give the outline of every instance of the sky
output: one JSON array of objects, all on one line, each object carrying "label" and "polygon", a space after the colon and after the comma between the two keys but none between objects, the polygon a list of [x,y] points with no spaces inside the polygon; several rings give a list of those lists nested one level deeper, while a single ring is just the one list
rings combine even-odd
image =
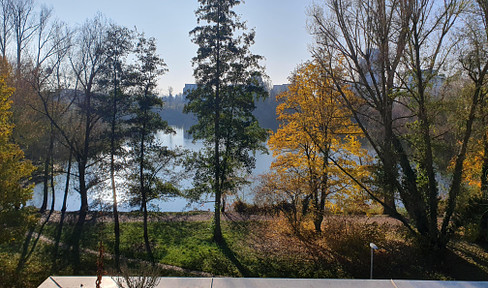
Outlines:
[{"label": "sky", "polygon": [[[138,31],[144,32],[147,37],[156,37],[159,55],[165,60],[169,70],[159,81],[158,89],[160,94],[167,95],[169,87],[173,87],[173,94],[181,93],[185,83],[194,83],[193,70],[191,60],[196,54],[197,46],[191,42],[189,33],[197,24],[194,12],[198,7],[198,0],[38,0],[38,2],[54,9],[54,17],[75,27],[94,17],[98,11],[119,25],[130,28],[137,27]],[[312,0],[245,0],[245,2],[235,7],[235,11],[239,14],[242,20],[247,21],[247,27],[256,29],[256,43],[251,49],[252,53],[266,57],[263,64],[273,84],[283,84],[288,83],[288,77],[298,64],[310,59],[309,46],[313,40],[307,29],[307,8],[312,4]]]}]

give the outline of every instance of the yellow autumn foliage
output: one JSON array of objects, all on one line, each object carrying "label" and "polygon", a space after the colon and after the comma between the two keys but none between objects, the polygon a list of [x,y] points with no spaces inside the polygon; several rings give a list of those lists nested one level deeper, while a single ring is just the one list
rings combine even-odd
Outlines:
[{"label": "yellow autumn foliage", "polygon": [[21,232],[23,228],[23,218],[21,209],[32,196],[32,186],[25,184],[34,169],[30,161],[25,160],[23,152],[18,145],[11,143],[11,137],[13,126],[11,122],[11,106],[12,102],[10,98],[15,89],[7,85],[7,77],[9,76],[5,60],[0,60],[4,62],[0,64],[0,224],[2,228],[0,232],[0,243],[8,241],[13,241]]},{"label": "yellow autumn foliage", "polygon": [[301,200],[301,209],[305,206],[306,213],[311,213],[316,230],[320,231],[320,225],[325,209],[334,212],[342,211],[341,204],[346,203],[345,198],[365,199],[356,185],[330,159],[335,159],[337,164],[359,179],[369,177],[369,173],[365,166],[359,164],[369,162],[369,157],[367,151],[361,147],[359,139],[362,135],[360,128],[351,120],[352,116],[342,101],[343,97],[354,98],[354,93],[344,88],[346,95],[339,94],[329,76],[318,64],[311,62],[300,66],[292,77],[292,83],[287,91],[278,95],[277,99],[280,103],[277,108],[277,114],[280,125],[278,130],[270,135],[268,143],[275,159],[271,166],[272,171],[269,175],[269,179],[272,183],[274,193],[288,195],[288,199]]}]

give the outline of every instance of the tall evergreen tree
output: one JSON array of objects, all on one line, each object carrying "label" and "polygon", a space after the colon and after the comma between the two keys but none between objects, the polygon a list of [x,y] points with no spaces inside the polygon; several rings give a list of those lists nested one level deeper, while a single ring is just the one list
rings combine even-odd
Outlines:
[{"label": "tall evergreen tree", "polygon": [[194,113],[198,119],[198,123],[189,129],[194,139],[203,139],[206,147],[195,181],[200,191],[212,191],[215,195],[215,208],[213,234],[214,241],[218,242],[222,240],[220,221],[221,201],[223,193],[234,190],[244,181],[239,175],[242,171],[250,173],[255,164],[254,152],[258,150],[265,150],[264,142],[266,138],[266,131],[260,127],[252,112],[255,108],[255,98],[268,96],[266,90],[259,84],[264,70],[258,63],[263,57],[251,54],[250,49],[254,42],[255,31],[246,32],[246,23],[240,21],[238,15],[231,9],[242,2],[237,0],[199,0],[200,5],[195,13],[199,26],[195,27],[190,33],[193,42],[198,45],[197,56],[193,58],[194,74],[197,84],[197,88],[189,93],[188,98],[189,102],[185,108],[186,112]]}]

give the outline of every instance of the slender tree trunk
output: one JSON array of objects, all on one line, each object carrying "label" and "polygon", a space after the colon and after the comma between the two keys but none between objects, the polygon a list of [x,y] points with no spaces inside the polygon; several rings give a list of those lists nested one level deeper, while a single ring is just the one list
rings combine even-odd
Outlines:
[{"label": "slender tree trunk", "polygon": [[[40,227],[36,237],[33,241],[32,238],[34,235],[35,229],[38,225],[33,225],[29,231],[25,240],[19,262],[16,269],[16,274],[20,277],[19,273],[21,272],[28,260],[31,256],[36,248],[38,242],[43,232],[44,227],[48,222],[54,211],[55,200],[54,177],[53,149],[54,143],[54,128],[52,124],[51,126],[50,135],[49,154],[47,158],[50,163],[50,179],[50,183],[52,194],[52,198],[51,207],[49,212],[46,218]],[[29,248],[32,240],[30,250]]]},{"label": "slender tree trunk", "polygon": [[51,269],[51,273],[57,271],[56,262],[58,256],[58,252],[64,221],[66,213],[67,205],[67,198],[69,190],[71,172],[72,156],[72,150],[70,149],[68,161],[68,164],[66,176],[65,190],[64,193],[62,206],[60,220],[57,229],[55,238],[55,242],[53,254],[53,264]]},{"label": "slender tree trunk", "polygon": [[144,236],[144,240],[147,253],[148,253],[149,259],[153,264],[154,262],[154,257],[151,248],[148,233],[148,215],[146,199],[146,194],[144,191],[142,195],[143,201],[142,199],[143,207],[143,222]]},{"label": "slender tree trunk", "polygon": [[16,58],[16,65],[17,63],[16,70],[16,75],[18,76],[18,80],[19,79],[21,72],[20,73],[21,67],[21,50],[20,45],[22,45],[18,43],[17,45]]},{"label": "slender tree trunk", "polygon": [[214,113],[215,113],[214,127],[215,131],[214,155],[215,175],[214,183],[215,197],[214,217],[213,234],[213,240],[218,243],[222,242],[223,237],[222,236],[220,216],[222,191],[221,190],[220,167],[220,98],[220,46],[221,42],[220,35],[220,3],[219,1],[218,11],[217,34],[217,49],[216,53],[217,57],[216,66],[216,84]]},{"label": "slender tree trunk", "polygon": [[140,161],[139,165],[140,171],[140,185],[142,200],[141,207],[143,214],[143,230],[144,236],[143,234],[146,250],[148,255],[151,262],[154,263],[154,259],[151,248],[148,233],[148,223],[147,202],[146,191],[144,175],[144,151],[146,128],[146,122],[144,122],[141,133],[140,152]]},{"label": "slender tree trunk", "polygon": [[55,206],[55,194],[54,173],[54,157],[53,153],[54,147],[54,128],[52,123],[51,122],[50,133],[50,142],[49,146],[50,158],[50,182],[52,198],[50,213],[52,214],[54,210]]},{"label": "slender tree trunk", "polygon": [[40,208],[40,212],[43,213],[47,208],[48,195],[49,179],[49,170],[50,154],[52,154],[48,152],[44,161],[44,168],[43,187],[43,200]]},{"label": "slender tree trunk", "polygon": [[112,188],[113,204],[114,230],[115,238],[114,248],[115,256],[115,266],[117,270],[120,270],[120,231],[119,222],[117,197],[115,179],[115,142],[117,105],[117,80],[115,68],[114,64],[114,92],[112,106],[111,132],[111,149],[110,170],[111,184]]},{"label": "slender tree trunk", "polygon": [[82,160],[78,162],[79,178],[79,191],[81,200],[81,204],[79,212],[79,216],[72,235],[72,251],[73,263],[75,268],[79,268],[80,262],[80,248],[79,246],[83,230],[83,228],[86,218],[88,210],[87,191],[85,179],[86,173],[86,160]]},{"label": "slender tree trunk", "polygon": [[84,108],[84,118],[85,123],[83,148],[79,156],[77,154],[79,178],[79,190],[81,201],[79,216],[72,235],[72,252],[74,267],[79,269],[80,263],[80,254],[79,247],[84,225],[88,211],[88,202],[87,198],[88,188],[86,185],[86,172],[88,160],[88,151],[90,150],[91,124],[92,117],[91,94],[91,82],[89,82],[84,91],[85,95]]}]

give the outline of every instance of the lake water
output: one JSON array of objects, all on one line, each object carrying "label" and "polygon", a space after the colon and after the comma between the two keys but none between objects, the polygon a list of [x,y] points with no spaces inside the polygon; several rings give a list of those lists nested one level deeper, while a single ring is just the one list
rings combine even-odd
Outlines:
[{"label": "lake water", "polygon": [[[202,199],[201,203],[194,203],[190,205],[186,199],[179,197],[163,200],[154,200],[149,203],[150,209],[155,211],[176,212],[194,210],[213,210],[212,196],[207,199]],[[181,147],[196,151],[200,150],[203,146],[202,142],[193,142],[191,138],[185,133],[183,128],[173,127],[177,134],[170,135],[162,133],[157,133],[157,138],[166,146],[170,148]],[[89,201],[90,209],[105,209],[106,205],[110,205],[112,202],[111,190],[109,184],[104,188],[96,187],[89,191]],[[267,172],[273,159],[271,154],[256,154],[256,166],[249,180],[253,182],[254,177]],[[76,177],[71,177],[70,191],[68,195],[67,208],[68,211],[75,211],[79,210],[80,204],[80,198],[76,190],[78,182]],[[65,175],[59,175],[55,177],[55,210],[61,210],[65,186]],[[124,211],[137,210],[137,207],[128,207],[124,190],[124,181],[120,177],[117,181],[117,190],[119,202],[119,210]],[[40,207],[43,199],[43,183],[35,186],[33,198],[26,204]],[[252,200],[252,185],[245,187],[238,192],[238,196],[247,200]],[[191,179],[184,179],[180,184],[184,187],[191,185]],[[51,205],[51,192],[49,192],[48,207]],[[101,191],[101,193],[94,193],[94,191]],[[73,167],[77,164],[73,162]]]}]

